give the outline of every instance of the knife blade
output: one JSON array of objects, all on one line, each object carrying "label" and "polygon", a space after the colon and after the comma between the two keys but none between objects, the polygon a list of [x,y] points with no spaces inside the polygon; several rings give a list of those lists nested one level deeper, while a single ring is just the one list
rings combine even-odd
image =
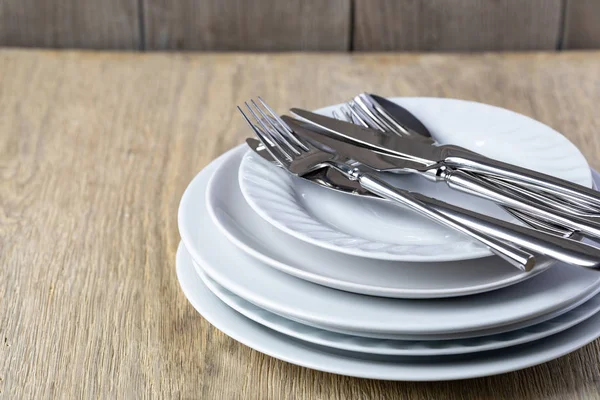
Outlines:
[{"label": "knife blade", "polygon": [[389,134],[377,131],[357,125],[300,109],[292,108],[290,112],[301,120],[308,122],[310,125],[315,126],[335,137],[349,143],[386,154],[392,154],[396,157],[414,161],[427,167],[437,164],[438,160],[444,160],[443,148],[434,146],[427,143],[401,137],[397,135]]},{"label": "knife blade", "polygon": [[[326,151],[340,154],[343,157],[354,160],[368,167],[378,170],[387,171],[401,169],[422,170],[424,171],[436,167],[428,161],[424,161],[394,156],[387,153],[369,149],[350,143],[328,135],[325,131],[319,132],[315,130],[313,125],[309,123],[300,121],[285,115],[280,118],[299,136],[308,139],[316,145]],[[356,127],[353,123],[349,125]]]}]

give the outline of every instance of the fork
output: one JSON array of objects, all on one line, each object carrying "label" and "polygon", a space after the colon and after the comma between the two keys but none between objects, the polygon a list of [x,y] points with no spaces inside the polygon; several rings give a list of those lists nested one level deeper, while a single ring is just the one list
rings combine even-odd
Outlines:
[{"label": "fork", "polygon": [[389,199],[397,205],[404,206],[429,218],[438,223],[461,232],[482,243],[492,250],[495,254],[501,257],[517,268],[527,271],[531,270],[535,264],[535,259],[534,255],[497,239],[486,233],[478,231],[436,210],[417,198],[410,192],[393,187],[380,179],[349,164],[349,160],[341,158],[337,154],[324,151],[296,135],[292,129],[259,97],[260,106],[253,100],[244,104],[253,117],[254,121],[238,106],[240,112],[272,157],[291,173],[297,176],[302,176],[321,168],[332,168],[338,171],[349,180],[356,181],[365,189],[379,196]]}]

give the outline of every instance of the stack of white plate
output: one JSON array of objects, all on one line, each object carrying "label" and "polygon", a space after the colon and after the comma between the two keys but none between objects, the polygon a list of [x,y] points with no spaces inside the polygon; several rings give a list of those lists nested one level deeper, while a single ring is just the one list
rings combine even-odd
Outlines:
[{"label": "stack of white plate", "polygon": [[[384,201],[341,194],[290,175],[261,159],[242,144],[215,160],[193,179],[182,198],[179,211],[179,225],[182,241],[177,254],[177,274],[184,293],[199,313],[221,331],[246,345],[274,357],[309,368],[358,377],[397,380],[450,380],[489,375],[520,369],[554,359],[587,344],[600,335],[600,273],[542,259],[529,274],[513,268],[473,241]],[[483,154],[593,187],[593,178],[600,182],[600,176],[591,172],[583,156],[567,139],[547,126],[511,111],[477,103],[449,99],[397,98],[397,102],[423,120],[439,142],[458,144]],[[515,221],[497,205],[449,190],[443,183],[430,183],[416,176],[404,175],[393,177],[397,184],[479,212]],[[329,114],[335,106],[320,111]]]}]

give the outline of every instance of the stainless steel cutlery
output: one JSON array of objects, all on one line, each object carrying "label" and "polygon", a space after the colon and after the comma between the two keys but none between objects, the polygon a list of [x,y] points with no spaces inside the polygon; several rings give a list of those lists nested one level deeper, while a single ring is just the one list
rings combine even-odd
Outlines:
[{"label": "stainless steel cutlery", "polygon": [[[363,196],[381,199],[380,197],[362,188],[358,182],[349,180],[339,172],[333,169],[323,168],[301,176],[303,179],[320,186],[337,192],[359,196]],[[578,240],[580,237],[570,230],[543,222],[526,214],[516,213],[511,214],[526,224],[537,230],[559,236]],[[264,159],[277,165],[281,166],[269,153],[267,149],[257,139],[248,138],[246,141],[249,147]]]},{"label": "stainless steel cutlery", "polygon": [[[429,132],[423,125],[415,122],[415,117],[407,117],[408,111],[395,108],[387,103],[385,108],[373,105],[374,99],[369,95],[356,96],[350,105],[345,119],[372,131],[368,133],[357,130],[349,132],[339,131],[339,126],[331,125],[327,120],[333,119],[322,116],[316,117],[307,111],[299,109],[291,109],[293,114],[349,141],[368,148],[385,152],[408,159],[419,158],[430,165],[441,163],[449,167],[477,173],[479,175],[495,177],[502,181],[513,182],[533,190],[554,196],[573,208],[600,216],[600,196],[596,191],[561,179],[488,158],[466,149],[451,145],[436,145]],[[404,123],[408,122],[412,127],[401,125],[396,119],[404,117]],[[406,142],[414,138],[412,146]],[[395,124],[385,123],[392,120],[396,121]],[[390,114],[390,109],[395,113],[395,117]],[[387,133],[392,131],[394,135]]]},{"label": "stainless steel cutlery", "polygon": [[[421,121],[401,106],[389,100],[379,96],[371,94],[364,93],[355,97],[353,102],[357,105],[359,109],[372,108],[375,112],[373,114],[376,119],[390,121],[394,121],[391,132],[401,135],[407,135],[412,138],[418,137],[422,140],[430,141],[432,143],[436,143],[430,132]],[[561,204],[578,208],[583,211],[592,212],[599,216],[600,209],[596,200],[589,201],[588,196],[599,198],[598,194],[592,190],[570,182],[558,179],[548,175],[542,174],[535,179],[548,180],[552,182],[548,185],[540,182],[536,184],[527,179],[519,181],[523,185],[547,195],[554,196],[561,201]],[[553,185],[561,185],[565,187],[561,189],[556,189]],[[531,171],[520,171],[529,175]],[[501,182],[508,182],[512,180],[508,179]],[[481,155],[474,153],[475,156],[481,157]],[[482,174],[488,176],[494,175]]]},{"label": "stainless steel cutlery", "polygon": [[[451,163],[446,162],[450,155],[459,152],[475,154],[469,151],[452,146],[436,146],[397,136],[383,135],[375,130],[298,109],[292,109],[293,113],[311,124],[313,128],[302,131],[307,137],[324,144],[367,166],[380,171],[408,170],[435,181],[445,181],[450,187],[485,198],[492,200],[502,205],[522,211],[545,221],[577,231],[584,236],[596,239],[600,238],[600,220],[595,217],[578,214],[574,215],[565,210],[554,209],[545,203],[537,202],[517,193],[505,190],[485,180],[474,176],[457,168]],[[385,150],[390,141],[401,144],[403,151],[391,153]]]},{"label": "stainless steel cutlery", "polygon": [[[350,116],[358,115],[369,116],[362,121],[356,121],[346,115],[346,121],[357,123],[367,127],[426,142],[430,144],[437,144],[428,129],[420,120],[407,110],[394,102],[373,94],[362,93],[358,95],[351,101],[347,103],[347,108],[351,110]],[[553,196],[549,194],[521,187],[493,176],[484,174],[472,174],[479,178],[493,183],[500,188],[517,193],[527,198],[574,215],[593,216],[598,216],[600,211],[582,202],[574,203],[562,198]],[[391,124],[385,121],[394,121]]]},{"label": "stainless steel cutlery", "polygon": [[349,159],[334,152],[326,152],[297,136],[297,126],[290,127],[288,120],[283,120],[277,115],[263,102],[259,99],[265,110],[261,109],[255,101],[246,104],[247,109],[254,117],[254,122],[240,109],[240,111],[257,136],[275,160],[293,175],[302,176],[318,169],[329,168],[339,171],[346,179],[357,182],[365,189],[377,195],[388,199],[398,204],[409,208],[441,224],[461,232],[484,244],[496,254],[520,269],[529,270],[535,265],[535,256],[511,245],[496,239],[484,232],[477,231],[450,217],[428,206],[409,192],[395,188],[371,174],[362,172],[359,168],[354,167],[348,163]]},{"label": "stainless steel cutlery", "polygon": [[[411,113],[399,105],[376,95],[363,93],[355,97],[354,100],[341,107],[340,112],[334,112],[335,119],[340,119],[384,132],[410,137],[411,139],[423,141],[432,144],[436,143],[429,131],[422,122]],[[542,195],[490,176],[484,177],[471,174],[472,177],[490,182],[507,193],[515,192],[522,196],[542,203],[561,210],[569,210],[570,206],[564,202],[555,201],[551,197]],[[534,228],[546,231],[566,237],[572,237],[576,235],[573,230],[550,223],[547,223],[518,210],[504,207],[505,210],[518,219]],[[573,214],[578,215],[582,214],[581,210],[572,209]]]},{"label": "stainless steel cutlery", "polygon": [[[579,242],[492,218],[418,194],[395,188],[373,175],[362,170],[350,161],[355,160],[367,165],[375,165],[384,170],[389,166],[388,155],[339,141],[333,142],[335,150],[322,141],[322,132],[315,132],[313,126],[285,116],[281,118],[261,101],[262,107],[253,101],[247,105],[250,114],[242,113],[264,146],[262,151],[255,140],[249,139],[248,144],[264,158],[275,160],[283,167],[293,174],[317,180],[320,174],[322,184],[329,184],[323,171],[334,170],[350,184],[345,186],[355,193],[364,193],[368,191],[414,210],[444,225],[451,227],[480,241],[514,265],[527,269],[534,265],[534,257],[530,252],[544,254],[569,263],[587,267],[597,267],[600,260],[600,251],[596,248]],[[429,165],[426,160],[416,157],[404,161],[408,165]],[[306,138],[312,139],[326,146],[316,146]]]}]

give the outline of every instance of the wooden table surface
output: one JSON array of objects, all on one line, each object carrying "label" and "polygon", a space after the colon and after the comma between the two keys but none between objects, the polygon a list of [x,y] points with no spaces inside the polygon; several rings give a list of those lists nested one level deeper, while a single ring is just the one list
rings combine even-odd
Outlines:
[{"label": "wooden table surface", "polygon": [[233,106],[260,94],[280,112],[291,106],[314,108],[342,101],[363,90],[388,95],[453,97],[491,103],[534,117],[565,134],[581,149],[593,167],[600,168],[600,53],[442,55],[256,54],[154,54],[0,50],[0,398],[191,398],[214,399],[255,398],[317,399],[450,398],[600,398],[599,341],[560,359],[532,368],[492,377],[454,382],[423,383],[389,382],[349,378],[305,369],[268,357],[238,343],[213,328],[186,302],[175,276],[175,254],[178,243],[177,210],[180,197],[192,177],[218,155],[242,141],[249,133]]}]

